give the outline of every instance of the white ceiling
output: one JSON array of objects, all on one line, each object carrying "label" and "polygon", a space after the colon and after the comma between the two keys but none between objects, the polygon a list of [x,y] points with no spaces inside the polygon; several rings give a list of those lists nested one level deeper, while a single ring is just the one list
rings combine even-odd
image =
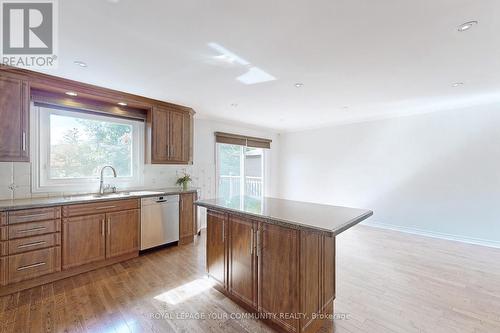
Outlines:
[{"label": "white ceiling", "polygon": [[[500,0],[329,0],[305,1],[275,0],[271,1],[199,0],[166,1],[156,0],[60,0],[59,68],[48,73],[111,88],[191,106],[200,117],[213,117],[286,131],[317,127],[332,123],[340,123],[500,101]],[[246,85],[237,79],[252,67],[258,67],[276,80]],[[478,20],[480,24],[465,32],[457,32],[457,25],[469,20]],[[223,48],[234,54],[232,58],[221,54],[213,45]],[[76,60],[86,61],[88,68],[82,68],[72,63]],[[452,88],[452,82],[465,82],[463,86]],[[296,81],[305,84],[300,88],[295,87]]]}]

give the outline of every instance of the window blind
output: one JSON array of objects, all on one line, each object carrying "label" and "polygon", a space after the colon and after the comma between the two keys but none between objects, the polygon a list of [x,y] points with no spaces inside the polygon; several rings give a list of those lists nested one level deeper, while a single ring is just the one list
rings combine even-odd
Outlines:
[{"label": "window blind", "polygon": [[270,149],[272,140],[263,138],[253,137],[227,133],[221,132],[215,132],[216,142],[221,143],[246,146],[249,147],[259,148]]}]

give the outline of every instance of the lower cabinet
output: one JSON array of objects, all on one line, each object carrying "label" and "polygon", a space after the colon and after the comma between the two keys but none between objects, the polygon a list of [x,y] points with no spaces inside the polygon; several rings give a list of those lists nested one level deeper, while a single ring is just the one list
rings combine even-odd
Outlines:
[{"label": "lower cabinet", "polygon": [[50,248],[33,251],[26,253],[18,254],[10,256],[8,262],[8,279],[9,283],[14,283],[38,277],[43,275],[60,271],[61,264],[60,251],[60,247],[52,247]]},{"label": "lower cabinet", "polygon": [[299,292],[298,231],[293,229],[281,227],[276,225],[262,223],[259,229],[259,258],[258,262],[259,278],[259,290],[258,307],[260,312],[274,314],[284,314],[275,317],[273,321],[280,326],[290,332],[297,332],[299,321],[295,314],[299,314]]},{"label": "lower cabinet", "polygon": [[179,244],[187,244],[193,242],[194,236],[197,232],[196,221],[196,207],[194,206],[194,202],[196,199],[196,193],[180,193],[179,226]]},{"label": "lower cabinet", "polygon": [[333,315],[333,301],[335,297],[335,238],[323,233],[289,228],[253,219],[220,212],[208,209],[207,214],[207,270],[209,275],[218,282],[221,291],[251,311],[258,312],[279,331],[307,333],[317,331],[331,325],[331,320],[317,319],[321,316],[324,318]]},{"label": "lower cabinet", "polygon": [[229,291],[232,295],[253,308],[257,309],[257,262],[255,234],[259,223],[253,221],[231,216],[229,220],[229,266],[228,264]]},{"label": "lower cabinet", "polygon": [[106,250],[106,258],[109,259],[129,253],[139,251],[139,224],[140,214],[138,209],[106,214],[107,221]]},{"label": "lower cabinet", "polygon": [[207,211],[207,237],[206,250],[206,266],[209,275],[225,289],[227,288],[226,282],[227,272],[227,250],[226,245],[227,238],[226,234],[227,228],[227,218],[226,214],[211,211]]},{"label": "lower cabinet", "polygon": [[66,218],[63,221],[63,269],[68,269],[90,263],[120,256],[129,253],[138,252],[139,248],[139,209],[131,210]]},{"label": "lower cabinet", "polygon": [[97,261],[104,260],[106,255],[105,246],[105,214],[92,215],[67,218],[63,219],[63,251],[62,266],[64,270]]}]

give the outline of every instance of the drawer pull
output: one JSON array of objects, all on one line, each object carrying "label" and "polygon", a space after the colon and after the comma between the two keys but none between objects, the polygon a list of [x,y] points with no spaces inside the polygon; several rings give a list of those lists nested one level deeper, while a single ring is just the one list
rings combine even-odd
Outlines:
[{"label": "drawer pull", "polygon": [[97,210],[107,209],[116,208],[116,206],[114,205],[112,206],[106,206],[94,208]]},{"label": "drawer pull", "polygon": [[24,230],[17,231],[17,233],[28,233],[30,232],[39,231],[47,229],[47,227],[35,227],[35,228]]},{"label": "drawer pull", "polygon": [[16,271],[20,271],[33,268],[45,265],[47,264],[44,262],[40,262],[38,263],[32,264],[30,265],[22,266],[16,269],[18,270]]},{"label": "drawer pull", "polygon": [[42,213],[38,214],[26,215],[20,215],[16,217],[25,218],[33,218],[41,216],[45,216],[49,213]]},{"label": "drawer pull", "polygon": [[31,243],[25,244],[23,244],[18,246],[19,249],[24,248],[32,247],[34,246],[43,245],[47,243],[46,241],[40,241]]}]

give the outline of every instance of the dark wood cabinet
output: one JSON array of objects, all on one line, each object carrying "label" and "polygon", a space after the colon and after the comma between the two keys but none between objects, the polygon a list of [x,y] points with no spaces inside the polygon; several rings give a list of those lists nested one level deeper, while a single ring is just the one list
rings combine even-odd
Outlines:
[{"label": "dark wood cabinet", "polygon": [[106,257],[107,259],[138,251],[139,249],[139,209],[125,211],[106,214],[107,223],[106,227],[107,231],[106,240]]},{"label": "dark wood cabinet", "polygon": [[193,203],[196,199],[196,193],[184,193],[180,194],[179,225],[179,244],[186,244],[192,242],[197,231],[196,224],[196,208]]},{"label": "dark wood cabinet", "polygon": [[266,322],[279,331],[305,333],[331,330],[333,309],[333,302],[335,298],[335,238],[326,233],[290,228],[249,217],[223,213],[207,209],[207,269],[209,276],[218,282],[218,289],[247,309],[261,313]]},{"label": "dark wood cabinet", "polygon": [[0,83],[0,161],[29,161],[29,90],[28,83],[19,79],[1,76]]},{"label": "dark wood cabinet", "polygon": [[[137,256],[139,251],[139,202],[136,198],[126,200],[110,201],[64,206],[62,210],[64,218],[63,223],[63,270],[107,259],[112,259],[126,255]],[[102,214],[90,214],[98,210]]]},{"label": "dark wood cabinet", "polygon": [[148,120],[151,130],[151,162],[154,164],[187,164],[192,162],[192,139],[193,135],[192,120],[192,114],[185,111],[177,110],[174,108],[170,108],[155,106],[151,112],[151,116]]},{"label": "dark wood cabinet", "polygon": [[[258,256],[259,284],[258,307],[260,312],[275,314],[295,314],[299,313],[299,261],[298,263],[299,255],[298,230],[287,228],[271,224],[261,223],[258,234]],[[299,322],[297,318],[289,318],[277,316],[272,320],[289,332],[297,332]]]},{"label": "dark wood cabinet", "polygon": [[227,216],[228,215],[212,211],[207,211],[207,239],[206,265],[208,274],[216,281],[218,282],[223,289],[226,289],[227,265],[227,249],[226,245],[227,237]]},{"label": "dark wood cabinet", "polygon": [[151,159],[152,163],[165,163],[169,161],[169,143],[170,139],[169,130],[169,118],[170,114],[167,110],[163,110],[158,108],[154,108],[151,112],[152,116],[151,145]]},{"label": "dark wood cabinet", "polygon": [[232,215],[229,220],[229,244],[228,287],[231,294],[252,308],[257,308],[257,272],[256,239],[256,231],[259,224],[251,220],[243,219]]},{"label": "dark wood cabinet", "polygon": [[104,260],[106,256],[105,245],[105,214],[92,215],[66,218],[63,221],[63,239],[62,244],[63,252],[62,261],[63,269],[68,269],[97,261]]}]

